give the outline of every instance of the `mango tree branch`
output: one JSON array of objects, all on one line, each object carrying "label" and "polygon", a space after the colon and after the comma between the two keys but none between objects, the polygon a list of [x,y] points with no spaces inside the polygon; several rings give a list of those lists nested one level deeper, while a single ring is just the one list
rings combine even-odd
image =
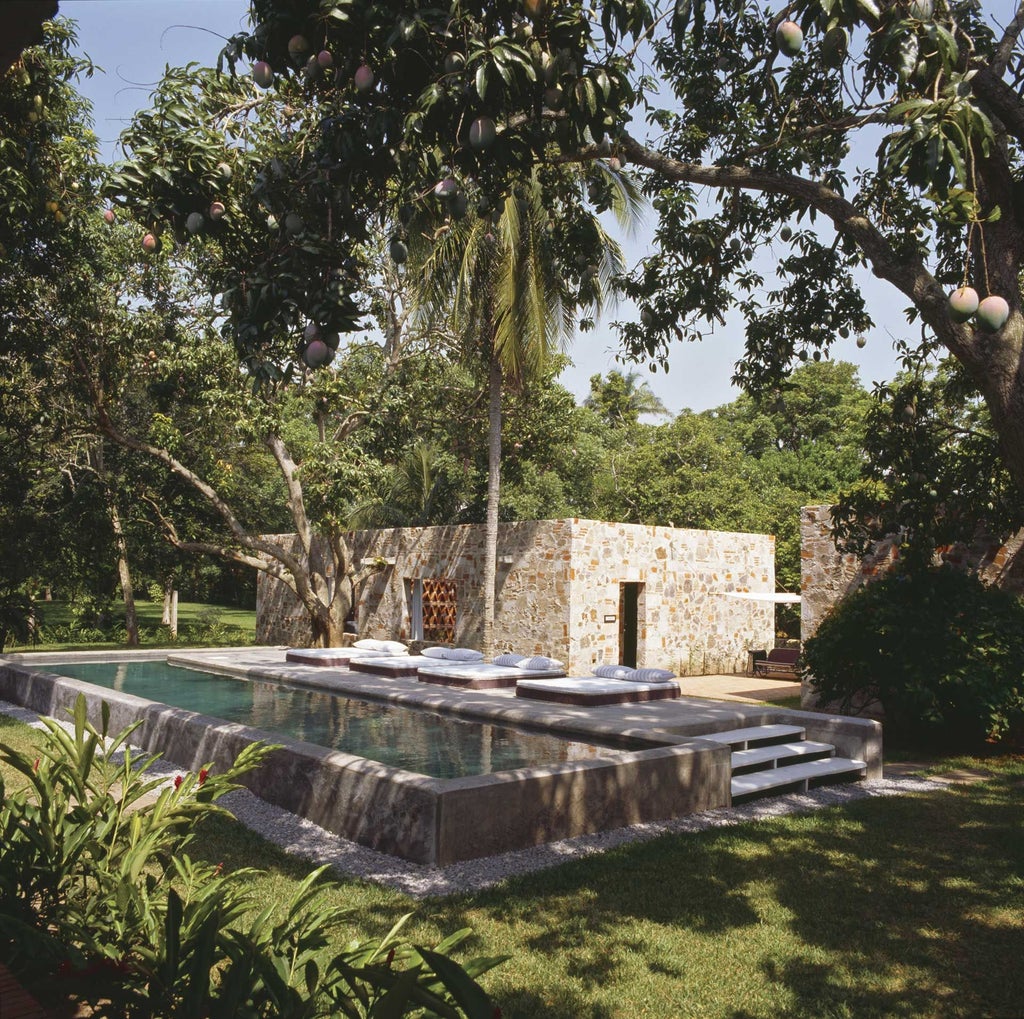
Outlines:
[{"label": "mango tree branch", "polygon": [[312,530],[305,509],[302,487],[296,476],[297,465],[290,455],[282,439],[277,435],[272,433],[264,438],[264,443],[274,456],[286,485],[288,506],[300,543],[307,558],[310,554],[312,543]]},{"label": "mango tree branch", "polygon": [[143,499],[149,506],[159,521],[170,544],[180,550],[192,553],[208,554],[244,565],[266,573],[287,584],[292,587],[292,578],[291,571],[278,561],[251,555],[241,550],[219,543],[204,541],[186,540],[181,538],[173,521],[163,513],[159,505],[151,496],[143,495]]},{"label": "mango tree branch", "polygon": [[1001,78],[1008,66],[1014,49],[1017,45],[1021,34],[1024,30],[1024,3],[1021,3],[1004,31],[1003,35],[997,45],[992,59],[989,63],[989,69],[993,75]]},{"label": "mango tree branch", "polygon": [[98,423],[102,432],[113,441],[124,448],[142,453],[159,461],[198,492],[219,515],[236,541],[245,548],[268,556],[280,562],[291,572],[296,575],[302,572],[297,560],[278,546],[264,541],[250,534],[238,519],[226,501],[202,478],[175,458],[169,451],[123,433],[114,425],[104,407],[100,405],[96,407]]},{"label": "mango tree branch", "polygon": [[679,161],[646,147],[626,134],[623,143],[624,152],[632,162],[646,167],[672,181],[729,189],[738,188],[743,190],[789,196],[828,217],[838,232],[856,243],[865,257],[874,275],[891,283],[911,300],[945,346],[979,379],[984,377],[983,352],[969,327],[953,323],[947,314],[947,294],[920,260],[897,256],[886,238],[870,219],[851,202],[823,184],[794,175],[753,169],[739,166],[711,166]]}]

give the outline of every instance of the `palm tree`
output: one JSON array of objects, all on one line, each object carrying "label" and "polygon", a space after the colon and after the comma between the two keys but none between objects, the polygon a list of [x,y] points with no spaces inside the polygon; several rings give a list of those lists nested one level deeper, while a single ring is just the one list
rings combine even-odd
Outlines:
[{"label": "palm tree", "polygon": [[584,406],[593,409],[612,427],[623,427],[637,424],[640,417],[646,415],[666,417],[671,415],[666,406],[637,372],[622,373],[613,370],[604,378],[598,374],[590,378],[591,393],[584,401]]},{"label": "palm tree", "polygon": [[453,515],[450,505],[453,487],[450,478],[441,468],[439,447],[427,441],[419,441],[410,448],[393,468],[386,497],[373,497],[355,506],[347,516],[347,525],[354,529],[381,527],[416,527],[450,522]]},{"label": "palm tree", "polygon": [[[419,305],[430,315],[444,309],[465,352],[475,352],[486,360],[488,375],[488,474],[481,648],[488,657],[493,652],[496,593],[497,536],[500,498],[502,389],[505,383],[522,384],[557,351],[563,350],[574,332],[576,312],[582,305],[599,314],[613,276],[624,268],[621,248],[606,233],[596,215],[580,203],[582,175],[580,170],[549,171],[543,181],[537,171],[492,209],[487,202],[477,206],[479,215],[449,220],[430,236],[431,243],[421,262]],[[610,206],[626,226],[635,223],[642,202],[629,179],[600,165],[592,173],[603,173]]]}]

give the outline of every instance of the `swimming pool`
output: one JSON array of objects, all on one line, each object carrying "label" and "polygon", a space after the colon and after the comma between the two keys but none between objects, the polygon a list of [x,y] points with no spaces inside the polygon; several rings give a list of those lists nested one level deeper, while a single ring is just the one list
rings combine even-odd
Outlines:
[{"label": "swimming pool", "polygon": [[578,742],[500,725],[488,724],[275,682],[204,672],[156,660],[121,662],[53,662],[47,667],[56,674],[181,708],[376,761],[389,766],[437,778],[454,778],[612,755],[619,752],[607,746]]},{"label": "swimming pool", "polygon": [[543,728],[565,740],[610,745],[593,758],[573,759],[452,778],[438,778],[284,735],[268,738],[281,746],[241,781],[260,798],[357,843],[417,863],[441,866],[593,832],[690,813],[729,803],[730,759],[728,746],[659,729],[648,705],[630,705],[627,718],[608,708],[603,718],[576,709],[523,703],[508,691],[463,691],[339,670],[289,665],[283,648],[253,648],[222,650],[50,653],[0,656],[0,699],[63,720],[81,697],[94,724],[108,710],[111,733],[136,723],[131,742],[185,769],[228,767],[251,742],[268,740],[267,730],[207,713],[166,704],[164,690],[146,697],[117,688],[117,669],[110,687],[57,674],[68,663],[171,661],[200,671],[270,683],[261,723],[268,726],[273,705],[297,689],[387,703],[404,715],[440,714],[451,719],[468,718],[480,727]]}]

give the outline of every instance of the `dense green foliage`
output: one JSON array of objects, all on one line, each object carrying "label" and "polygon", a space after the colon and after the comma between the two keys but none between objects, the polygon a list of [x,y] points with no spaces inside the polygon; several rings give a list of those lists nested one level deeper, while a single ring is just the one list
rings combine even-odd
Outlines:
[{"label": "dense green foliage", "polygon": [[955,362],[945,361],[936,372],[907,354],[905,368],[892,383],[878,388],[865,426],[863,451],[864,465],[856,484],[845,486],[835,515],[841,547],[859,554],[885,536],[898,535],[904,560],[912,565],[929,565],[936,549],[961,541],[969,542],[978,533],[992,537],[1010,535],[1024,523],[1019,493],[1001,459],[990,415]]},{"label": "dense green foliage", "polygon": [[871,710],[880,703],[885,713],[886,731],[896,737],[930,741],[946,747],[976,747],[984,741],[1024,737],[1024,607],[1019,598],[981,583],[977,578],[948,567],[904,571],[897,570],[866,586],[840,601],[803,647],[803,658],[816,690],[826,703],[839,702],[845,711]]},{"label": "dense green foliage", "polygon": [[501,960],[473,959],[464,968],[446,956],[469,932],[461,931],[432,950],[410,946],[397,938],[404,919],[381,941],[350,942],[341,953],[331,949],[331,936],[346,922],[346,912],[323,901],[331,887],[318,870],[310,873],[284,902],[266,904],[251,892],[258,871],[200,862],[188,854],[200,822],[216,810],[215,801],[234,787],[245,772],[268,764],[269,748],[254,746],[242,752],[233,767],[222,773],[205,768],[169,781],[147,775],[155,759],[130,749],[131,727],[108,738],[106,704],[99,730],[87,720],[84,698],[78,698],[72,733],[50,719],[36,757],[0,744],[0,760],[20,774],[22,784],[9,792],[0,776],[0,955],[28,986],[38,985],[47,997],[57,991],[104,1014],[145,1019],[272,1016],[285,1017],[400,1015],[425,1009],[438,1016],[492,1018],[493,1009],[471,975],[483,973]]},{"label": "dense green foliage", "polygon": [[811,361],[795,371],[786,386],[770,399],[756,400],[745,395],[726,405],[700,414],[684,411],[666,425],[641,424],[633,413],[617,407],[621,382],[612,375],[607,386],[593,379],[590,405],[606,408],[615,424],[599,431],[609,457],[596,474],[593,510],[598,518],[686,527],[759,532],[777,535],[776,573],[779,587],[798,591],[800,583],[799,511],[802,505],[833,502],[844,488],[856,482],[862,469],[865,419],[870,401],[851,364]]}]

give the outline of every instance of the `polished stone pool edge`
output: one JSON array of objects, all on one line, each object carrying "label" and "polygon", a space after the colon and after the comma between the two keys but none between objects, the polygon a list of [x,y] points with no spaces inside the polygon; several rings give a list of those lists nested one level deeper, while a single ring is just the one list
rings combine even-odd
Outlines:
[{"label": "polished stone pool edge", "polygon": [[[15,655],[0,658],[0,698],[59,718],[82,692],[95,718],[102,700],[110,704],[113,730],[142,719],[135,740],[181,767],[227,766],[246,744],[257,738],[283,745],[246,783],[260,798],[363,846],[418,863],[438,867],[587,834],[680,817],[729,804],[729,754],[725,746],[696,738],[699,733],[792,718],[828,727],[830,742],[842,728],[860,745],[862,757],[872,763],[870,723],[744,705],[673,701],[591,708],[525,702],[508,691],[468,691],[429,687],[410,679],[379,677],[343,670],[285,664],[283,649],[253,648],[197,652],[88,652],[75,654]],[[649,749],[621,752],[609,760],[581,761],[459,779],[431,779],[356,757],[261,732],[48,673],[45,665],[58,661],[165,659],[209,671],[276,679],[345,694],[451,713],[465,718],[536,728],[576,739],[642,741]]]}]

